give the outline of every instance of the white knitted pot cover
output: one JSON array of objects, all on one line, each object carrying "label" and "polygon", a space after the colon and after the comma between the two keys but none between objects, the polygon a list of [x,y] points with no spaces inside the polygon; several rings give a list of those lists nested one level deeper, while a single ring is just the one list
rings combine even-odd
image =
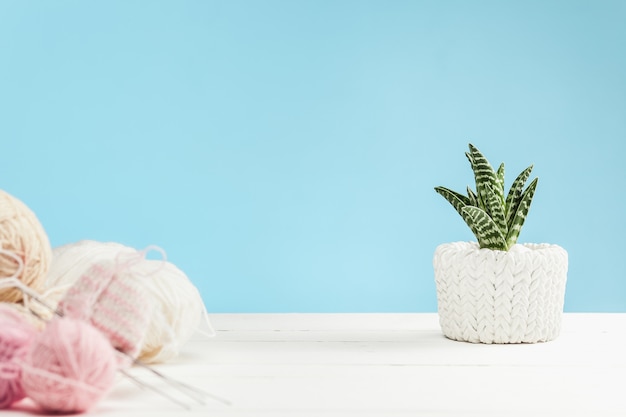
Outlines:
[{"label": "white knitted pot cover", "polygon": [[440,245],[436,249],[433,261],[437,291],[439,319],[443,334],[450,339],[475,343],[533,343],[553,340],[559,335],[563,308],[568,265],[567,251],[557,245],[541,244],[517,244],[507,252],[479,248],[476,242],[455,242]]}]

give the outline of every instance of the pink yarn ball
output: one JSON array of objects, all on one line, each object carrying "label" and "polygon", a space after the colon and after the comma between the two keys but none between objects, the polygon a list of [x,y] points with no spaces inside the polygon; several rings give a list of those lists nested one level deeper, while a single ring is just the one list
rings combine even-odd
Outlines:
[{"label": "pink yarn ball", "polygon": [[20,363],[26,356],[29,346],[35,337],[36,331],[33,326],[16,312],[3,305],[0,309],[0,409],[5,409],[9,407],[14,403],[24,398],[25,394],[21,382],[21,367]]},{"label": "pink yarn ball", "polygon": [[66,413],[84,412],[92,408],[112,387],[117,369],[114,352],[107,338],[87,323],[69,318],[57,318],[48,323],[44,331],[36,337],[26,358],[22,373],[22,383],[25,393],[43,409],[47,411]]}]

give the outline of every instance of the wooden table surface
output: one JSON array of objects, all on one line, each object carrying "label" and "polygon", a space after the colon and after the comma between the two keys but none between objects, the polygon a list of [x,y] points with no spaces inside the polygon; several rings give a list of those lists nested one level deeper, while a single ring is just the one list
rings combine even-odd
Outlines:
[{"label": "wooden table surface", "polygon": [[[214,338],[198,337],[185,346],[180,357],[174,362],[157,366],[158,371],[229,400],[230,406],[210,399],[205,406],[193,405],[190,412],[150,390],[142,389],[122,377],[112,391],[90,414],[97,415],[165,416],[343,416],[626,416],[626,314],[591,314],[573,313],[564,315],[561,335],[556,341],[539,344],[511,345],[482,345],[451,341],[441,335],[436,314],[220,314],[210,316],[217,333]],[[133,373],[156,388],[165,390],[179,400],[192,405],[191,401],[148,374],[134,368]],[[26,400],[12,411],[13,415],[33,415]]]}]

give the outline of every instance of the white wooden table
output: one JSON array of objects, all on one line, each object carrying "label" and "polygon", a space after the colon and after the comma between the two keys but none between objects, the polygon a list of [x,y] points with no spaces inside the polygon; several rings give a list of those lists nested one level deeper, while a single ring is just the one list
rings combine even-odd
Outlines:
[{"label": "white wooden table", "polygon": [[[231,405],[210,401],[204,406],[195,406],[188,412],[148,390],[142,390],[123,378],[113,390],[90,414],[97,415],[164,416],[204,415],[210,416],[489,416],[626,416],[626,314],[577,314],[565,314],[561,336],[549,343],[526,345],[477,345],[447,340],[440,332],[436,314],[227,314],[210,316],[218,334],[213,338],[196,339],[188,344],[178,361],[156,367],[163,373],[228,399]],[[27,403],[11,415],[29,414]],[[168,389],[157,380],[145,378],[159,388]]]}]

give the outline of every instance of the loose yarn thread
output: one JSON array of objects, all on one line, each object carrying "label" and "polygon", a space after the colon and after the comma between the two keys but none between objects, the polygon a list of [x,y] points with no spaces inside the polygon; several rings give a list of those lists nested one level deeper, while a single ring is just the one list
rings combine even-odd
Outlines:
[{"label": "loose yarn thread", "polygon": [[[51,247],[46,233],[36,216],[23,202],[4,191],[0,189],[0,249],[14,253],[22,259],[23,265],[21,273],[16,275],[24,284],[38,291],[45,281],[52,257]],[[13,257],[0,257],[0,276],[13,276],[19,266]],[[14,288],[5,288],[0,291],[0,301],[16,303],[22,301],[23,297],[22,292]]]}]

